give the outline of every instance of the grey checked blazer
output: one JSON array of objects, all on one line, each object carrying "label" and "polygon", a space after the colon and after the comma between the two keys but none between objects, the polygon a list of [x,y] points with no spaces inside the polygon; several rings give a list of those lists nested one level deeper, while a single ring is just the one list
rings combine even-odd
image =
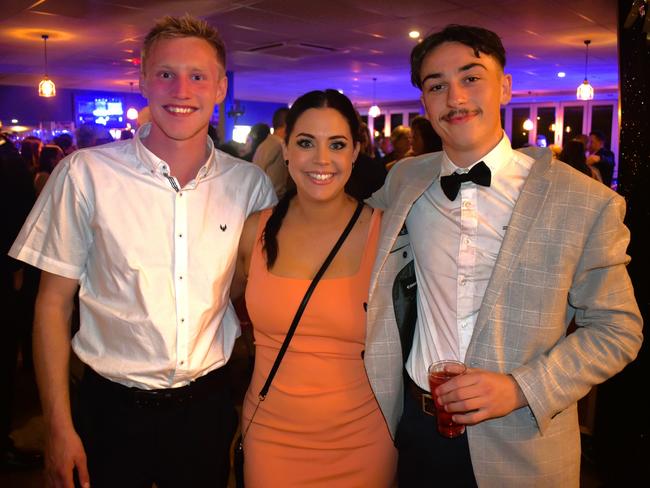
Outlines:
[{"label": "grey checked blazer", "polygon": [[[536,160],[514,208],[479,314],[466,356],[469,366],[514,375],[530,405],[467,429],[474,474],[480,487],[526,486],[577,487],[579,483],[580,443],[576,403],[592,386],[610,378],[636,357],[642,341],[642,322],[626,269],[629,232],[623,223],[625,200],[598,182],[553,159],[548,149],[528,148],[521,151]],[[393,436],[401,414],[403,400],[402,355],[392,302],[392,287],[396,272],[412,257],[410,248],[399,234],[413,202],[438,178],[442,152],[405,160],[392,169],[385,184],[368,202],[375,207],[384,209],[379,246],[370,286],[365,362],[371,384]],[[578,330],[567,336],[567,325],[575,317]]]}]

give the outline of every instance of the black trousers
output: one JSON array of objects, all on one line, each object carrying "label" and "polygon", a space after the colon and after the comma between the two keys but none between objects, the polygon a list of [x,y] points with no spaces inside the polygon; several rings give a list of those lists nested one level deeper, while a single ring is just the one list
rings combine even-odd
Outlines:
[{"label": "black trousers", "polygon": [[449,488],[468,488],[477,486],[473,472],[466,433],[459,437],[451,439],[442,437],[437,431],[436,418],[423,412],[420,406],[408,390],[405,394],[404,411],[397,431],[395,444],[399,451],[398,466],[398,483],[400,488],[419,488],[427,486],[439,486]]},{"label": "black trousers", "polygon": [[88,368],[81,383],[75,415],[75,425],[86,450],[91,487],[96,488],[131,488],[150,487],[155,482],[158,488],[215,487],[226,487],[230,468],[229,449],[237,426],[237,416],[231,400],[226,372],[220,369],[212,372],[201,379],[203,388],[195,389],[188,395],[166,398],[164,394],[159,399],[138,395],[139,391],[122,386],[103,378]]}]

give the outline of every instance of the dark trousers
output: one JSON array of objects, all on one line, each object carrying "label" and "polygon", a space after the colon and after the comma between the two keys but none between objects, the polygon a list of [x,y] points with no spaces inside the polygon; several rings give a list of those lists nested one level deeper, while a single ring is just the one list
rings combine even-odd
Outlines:
[{"label": "dark trousers", "polygon": [[169,397],[164,393],[158,398],[147,393],[125,387],[103,378],[88,368],[81,383],[75,417],[75,424],[86,450],[91,487],[96,488],[137,488],[150,488],[153,482],[158,488],[215,487],[226,487],[230,468],[229,450],[237,423],[237,416],[231,400],[226,371],[215,370],[191,385],[189,394]]},{"label": "dark trousers", "polygon": [[477,487],[473,472],[466,433],[459,437],[452,439],[443,438],[437,431],[436,418],[423,412],[421,407],[407,390],[405,395],[404,412],[397,431],[395,444],[399,451],[398,466],[398,483],[400,488],[435,486],[461,488]]},{"label": "dark trousers", "polygon": [[3,311],[3,315],[0,321],[0,452],[10,448],[12,442],[9,436],[11,430],[13,405],[19,336],[19,329],[16,319],[16,305],[17,294],[9,284],[9,277],[2,275],[0,287],[0,305]]}]

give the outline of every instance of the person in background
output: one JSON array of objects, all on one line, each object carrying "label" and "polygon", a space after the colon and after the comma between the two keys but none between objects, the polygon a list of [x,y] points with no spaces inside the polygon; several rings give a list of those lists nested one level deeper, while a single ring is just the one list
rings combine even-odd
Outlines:
[{"label": "person in background", "polygon": [[48,144],[42,148],[39,159],[38,171],[34,178],[34,187],[36,192],[36,196],[40,195],[41,192],[50,175],[56,166],[64,156],[64,152],[58,145],[52,144]]},{"label": "person in background", "polygon": [[[399,452],[399,488],[421,487],[424,475],[440,486],[535,487],[578,487],[580,475],[580,434],[576,403],[596,385],[615,375],[636,357],[642,342],[642,321],[626,266],[630,233],[624,224],[625,200],[600,183],[553,159],[549,149],[532,147],[514,151],[501,125],[500,108],[511,100],[511,75],[505,73],[506,54],[498,35],[482,27],[451,25],[417,43],[411,54],[412,83],[420,89],[427,117],[443,142],[443,151],[409,159],[390,170],[385,184],[368,202],[384,211],[382,231],[368,305],[368,336],[365,353],[371,383],[393,430]],[[399,295],[386,275],[392,274],[391,255],[412,253],[416,283],[410,283],[418,318],[399,331],[395,322]],[[463,361],[469,369],[431,391],[427,370],[433,362],[448,359]],[[433,401],[452,415],[453,422],[466,426],[465,433],[451,440],[438,434]],[[574,319],[578,329],[567,335],[567,325]],[[407,234],[413,251],[404,244],[394,247]],[[406,360],[404,377],[401,358]]]},{"label": "person in background", "polygon": [[409,127],[399,125],[392,130],[390,140],[392,148],[392,152],[385,157],[385,165],[388,172],[395,163],[406,157],[411,148],[411,131]]},{"label": "person in background", "polygon": [[387,172],[385,167],[381,160],[375,156],[370,138],[370,133],[368,127],[365,123],[361,123],[360,128],[360,150],[356,160],[354,163],[351,176],[346,185],[345,189],[348,194],[360,200],[364,200],[383,185]]},{"label": "person in background", "polygon": [[442,150],[442,142],[439,136],[433,129],[430,122],[425,117],[417,116],[412,120],[410,125],[411,129],[411,134],[412,146],[411,151],[407,154],[410,156],[419,156],[423,154],[435,152]]},{"label": "person in background", "polygon": [[[232,290],[236,298],[246,286],[246,301],[255,331],[257,352],[253,377],[245,399],[241,428],[244,433],[245,483],[247,487],[393,487],[395,478],[396,453],[386,424],[369,385],[362,357],[367,330],[365,307],[371,268],[376,251],[380,216],[345,192],[345,186],[360,149],[359,118],[350,100],[336,90],[311,91],[294,102],[287,116],[284,155],[297,190],[286,193],[275,208],[251,215],[244,226]],[[307,287],[355,212],[360,212],[358,220],[315,289],[264,401],[255,409],[261,389]]]},{"label": "person in background", "polygon": [[282,147],[282,142],[285,136],[286,124],[286,117],[289,109],[285,107],[281,107],[274,112],[272,124],[273,124],[273,132],[261,142],[255,151],[252,162],[258,166],[268,175],[272,182],[278,198],[282,197],[288,188],[292,187],[293,183],[290,178],[283,154]]},{"label": "person in background", "polygon": [[606,186],[611,187],[612,185],[615,161],[613,152],[605,147],[605,138],[603,133],[599,131],[592,131],[589,135],[588,151],[589,153],[586,162],[589,166],[595,169],[599,172],[602,179],[601,180]]},{"label": "person in background", "polygon": [[[237,423],[226,369],[240,327],[228,296],[241,229],[248,215],[276,203],[270,180],[255,166],[216,151],[206,132],[215,106],[226,96],[225,47],[218,33],[202,19],[163,17],[143,38],[140,88],[150,107],[151,122],[140,127],[134,139],[77,151],[57,165],[10,251],[11,256],[42,269],[34,326],[34,363],[43,409],[46,443],[45,486],[72,488],[74,471],[81,487],[201,486],[226,487],[229,473],[229,450]],[[72,348],[85,366],[73,419],[69,391],[70,323],[74,297],[79,287],[80,329],[72,339]]]},{"label": "person in background", "polygon": [[20,153],[24,164],[34,176],[38,168],[38,163],[42,146],[44,146],[40,138],[33,136],[28,136],[21,141],[20,148]]},{"label": "person in background", "polygon": [[65,156],[71,154],[76,148],[73,143],[73,139],[71,134],[67,133],[61,133],[53,139],[53,144],[55,144],[61,148]]},{"label": "person in background", "polygon": [[6,255],[35,201],[33,178],[13,143],[5,135],[0,135],[0,177],[5,185],[0,197],[0,213],[3,217],[3,223],[0,234],[0,301],[3,312],[0,327],[0,470],[30,469],[42,466],[42,453],[32,452],[16,447],[11,437],[12,424],[14,408],[15,378],[19,346],[24,325],[24,317],[22,305],[22,297],[25,275],[24,264]]},{"label": "person in background", "polygon": [[582,142],[578,140],[573,140],[565,143],[564,147],[558,157],[559,160],[570,165],[575,169],[597,180],[602,182],[602,179],[598,170],[598,169],[593,166],[589,167],[586,163],[585,148]]},{"label": "person in background", "polygon": [[242,158],[247,161],[252,162],[255,153],[258,147],[270,134],[270,128],[267,124],[261,123],[253,125],[248,135],[246,145],[247,151]]}]

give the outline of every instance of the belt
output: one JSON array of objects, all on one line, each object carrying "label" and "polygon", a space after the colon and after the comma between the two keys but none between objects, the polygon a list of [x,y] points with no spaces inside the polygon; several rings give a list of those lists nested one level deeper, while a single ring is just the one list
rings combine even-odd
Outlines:
[{"label": "belt", "polygon": [[193,381],[188,385],[176,388],[146,390],[134,387],[128,387],[105,378],[90,368],[86,366],[83,381],[96,393],[110,395],[128,404],[144,407],[160,407],[184,403],[193,399],[202,399],[228,385],[228,375],[224,368],[218,368]]},{"label": "belt", "polygon": [[415,400],[425,414],[432,416],[436,415],[435,403],[430,393],[418,386],[410,377],[406,372],[405,375],[405,388]]}]

